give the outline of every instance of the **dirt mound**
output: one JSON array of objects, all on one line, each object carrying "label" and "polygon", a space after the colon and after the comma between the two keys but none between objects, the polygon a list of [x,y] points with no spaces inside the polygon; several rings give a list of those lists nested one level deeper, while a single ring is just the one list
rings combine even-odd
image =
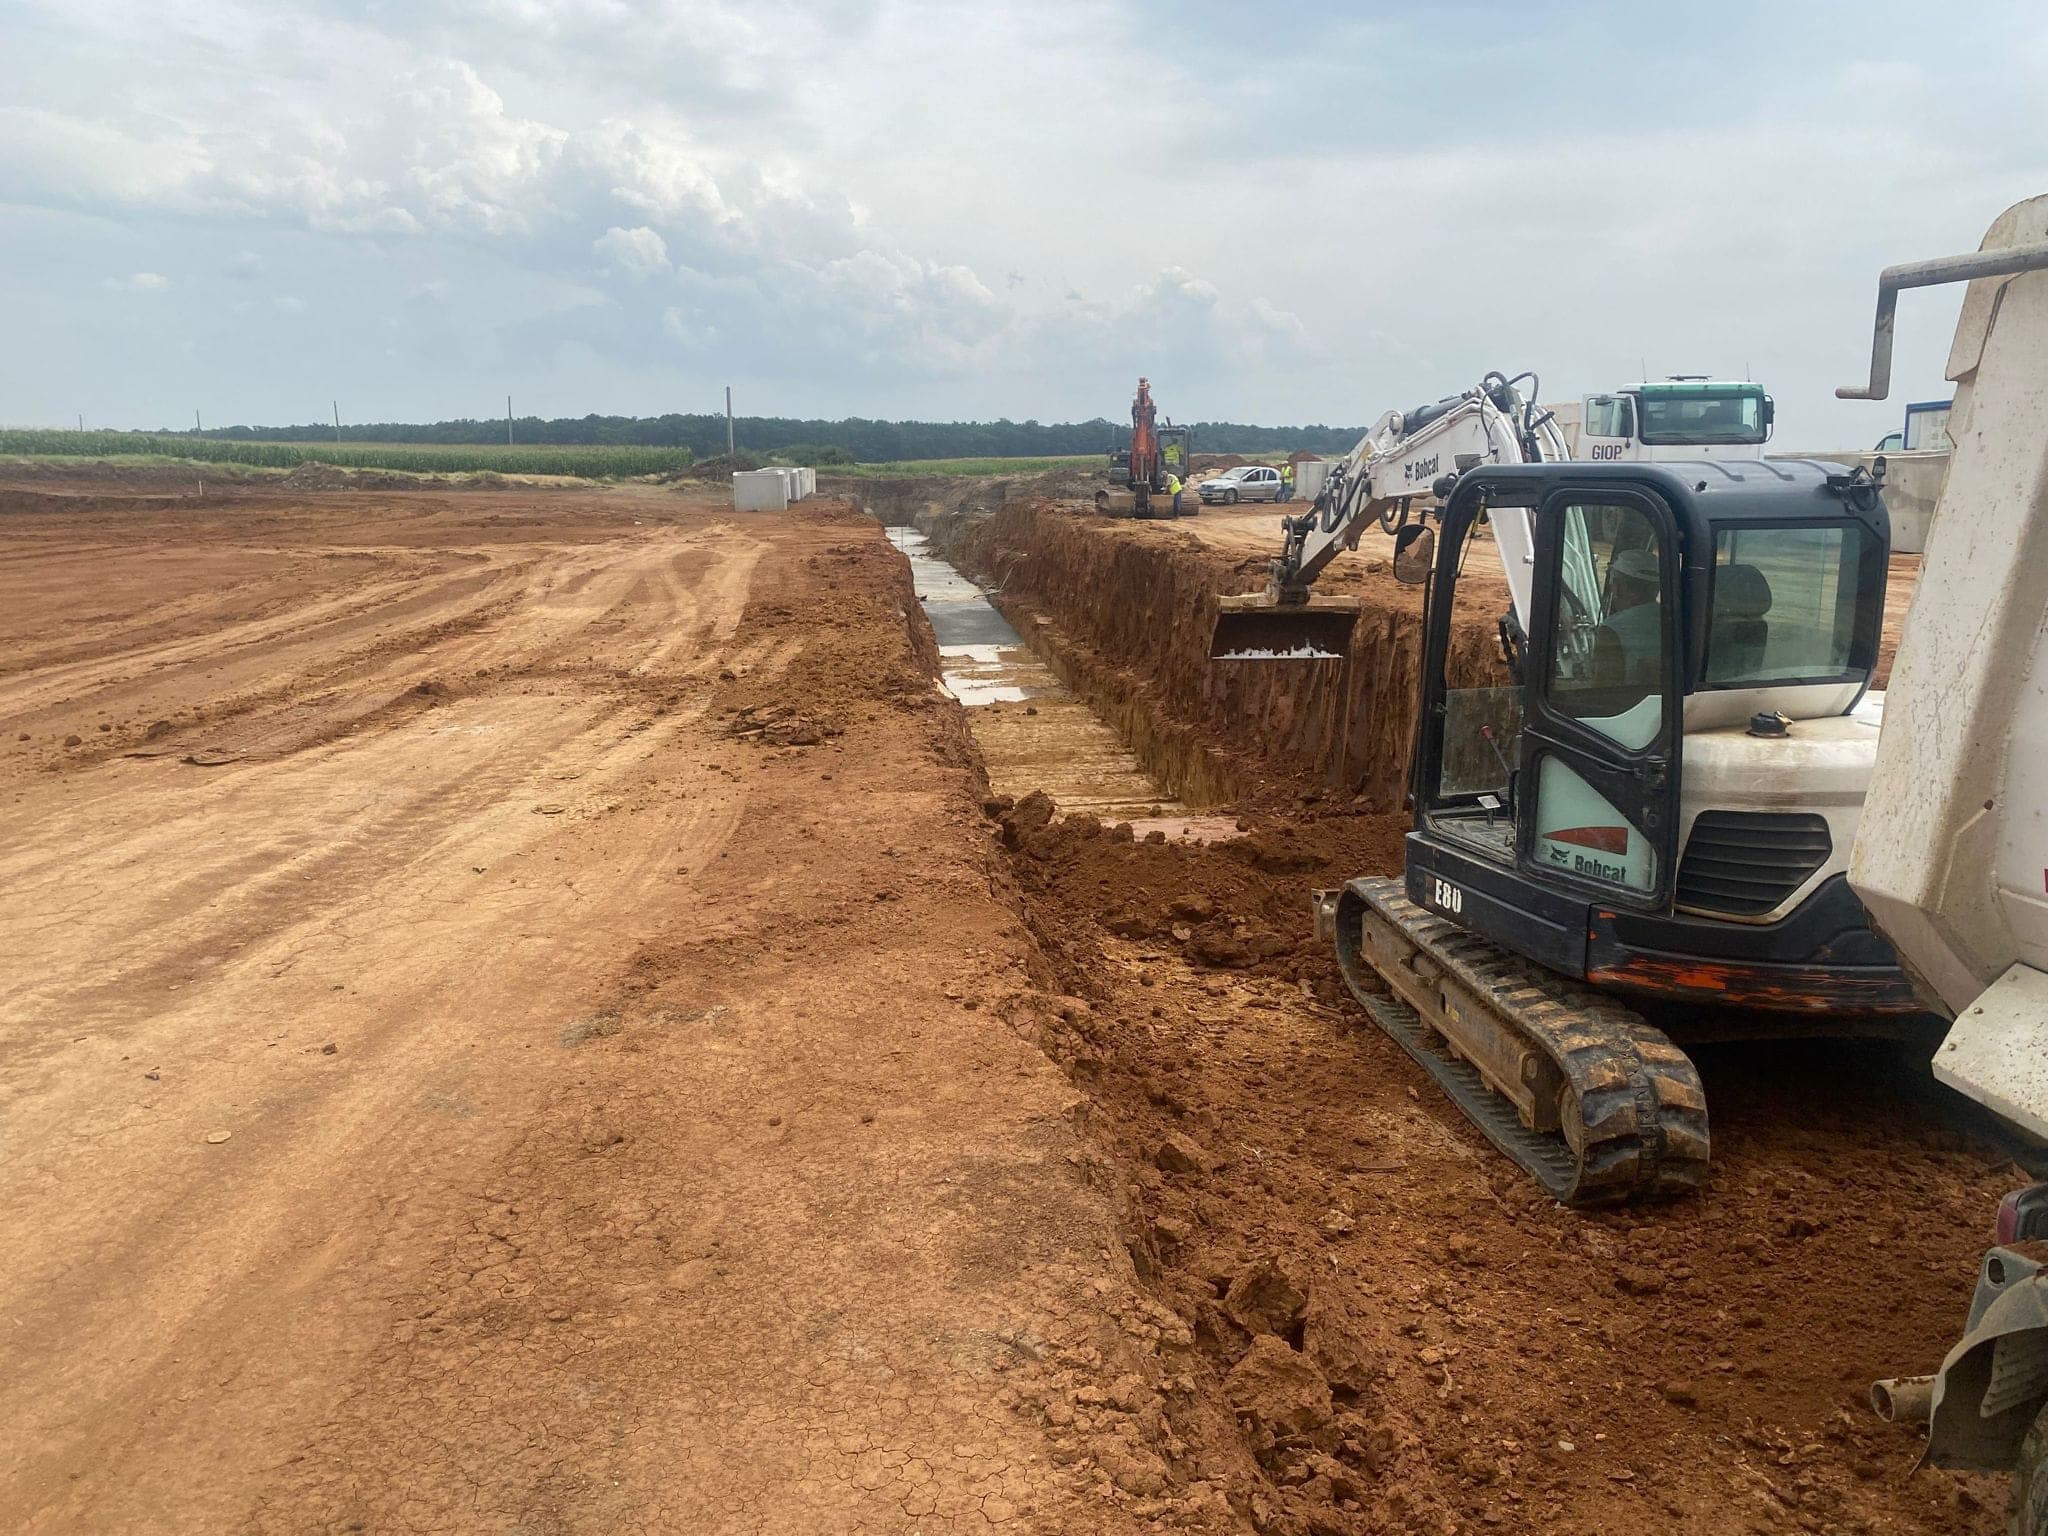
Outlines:
[{"label": "dirt mound", "polygon": [[1168,840],[1159,832],[1138,840],[1128,823],[1109,826],[1087,815],[1053,819],[1051,803],[1041,793],[997,810],[1003,844],[1017,851],[1016,867],[1042,922],[1041,940],[1069,966],[1061,981],[1072,990],[1089,989],[1091,968],[1099,962],[1102,931],[1135,945],[1179,954],[1202,969],[1295,977],[1335,995],[1309,921],[1307,891],[1340,884],[1351,877],[1398,871],[1407,821],[1403,816],[1342,814],[1295,824],[1269,819],[1241,821],[1246,835],[1212,845]]},{"label": "dirt mound", "polygon": [[1174,1475],[1208,1479],[1260,1529],[1295,1533],[1676,1528],[1728,1536],[1784,1530],[1993,1532],[1995,1499],[1967,1478],[1903,1478],[1917,1447],[1861,1407],[1868,1379],[1937,1362],[1963,1312],[1985,1218],[2011,1176],[2002,1146],[1957,1132],[1910,1054],[1881,1045],[1730,1047],[1698,1052],[1716,1117],[1715,1172],[1704,1194],[1671,1207],[1585,1214],[1563,1211],[1492,1151],[1356,1008],[1309,923],[1308,891],[1355,875],[1398,870],[1405,817],[1275,805],[1245,814],[1245,836],[1211,846],[1146,841],[1027,798],[990,804],[1035,936],[1069,998],[1041,1023],[1041,1042],[1088,1096],[1104,1144],[1136,1201],[1129,1247],[1140,1273],[1189,1328],[1201,1355],[1197,1401],[1173,1421],[1186,1452]]},{"label": "dirt mound", "polygon": [[446,489],[467,485],[473,488],[503,487],[503,478],[492,473],[458,477],[428,477],[392,471],[348,468],[310,459],[301,462],[276,482],[279,488],[297,492],[309,491]]},{"label": "dirt mound", "polygon": [[662,473],[654,478],[664,483],[672,483],[680,480],[725,482],[733,473],[749,472],[762,468],[765,461],[749,453],[737,452],[732,454],[715,456],[698,461],[683,469]]},{"label": "dirt mound", "polygon": [[843,734],[843,727],[836,717],[818,712],[803,712],[789,704],[750,705],[734,714],[727,725],[727,734],[740,739],[754,740],[772,746],[813,746]]}]

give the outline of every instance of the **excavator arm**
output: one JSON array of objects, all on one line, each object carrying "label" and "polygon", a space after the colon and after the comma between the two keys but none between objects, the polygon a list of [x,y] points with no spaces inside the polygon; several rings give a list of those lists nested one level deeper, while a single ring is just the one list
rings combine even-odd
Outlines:
[{"label": "excavator arm", "polygon": [[[1405,412],[1388,412],[1337,466],[1311,508],[1283,520],[1282,552],[1271,562],[1265,591],[1221,598],[1211,657],[1232,660],[1319,658],[1344,655],[1359,609],[1355,599],[1312,597],[1311,586],[1338,553],[1355,548],[1368,527],[1397,534],[1413,515],[1441,505],[1460,474],[1479,465],[1568,459],[1568,449],[1551,416],[1534,406],[1535,376],[1491,374],[1465,393]],[[1519,622],[1527,626],[1533,537],[1525,510],[1504,512],[1493,524]]]}]

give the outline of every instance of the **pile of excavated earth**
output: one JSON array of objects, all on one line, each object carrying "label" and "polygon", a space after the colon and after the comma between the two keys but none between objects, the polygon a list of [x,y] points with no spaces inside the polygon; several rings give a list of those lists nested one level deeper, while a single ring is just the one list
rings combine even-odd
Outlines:
[{"label": "pile of excavated earth", "polygon": [[[0,469],[0,936],[16,985],[0,998],[0,1231],[11,1326],[0,1337],[0,1524],[19,1530],[1584,1532],[1997,1532],[2001,1488],[1914,1466],[1918,1444],[1862,1405],[1871,1378],[1930,1369],[1953,1336],[2013,1153],[1894,1044],[1724,1045],[1697,1053],[1715,1113],[1715,1167],[1703,1191],[1666,1207],[1569,1213],[1498,1157],[1349,1001],[1309,921],[1309,891],[1399,867],[1419,611],[1370,547],[1331,573],[1368,604],[1353,665],[1209,666],[1205,596],[1259,585],[1271,511],[1154,525],[1097,519],[1057,483],[858,483],[782,514],[735,514],[710,488],[308,487],[93,475],[13,481]],[[1209,836],[1064,812],[1043,792],[995,793],[973,715],[940,686],[946,662],[881,521],[918,524],[1172,795],[1211,811]],[[1459,664],[1484,667],[1491,635],[1473,629]]]}]

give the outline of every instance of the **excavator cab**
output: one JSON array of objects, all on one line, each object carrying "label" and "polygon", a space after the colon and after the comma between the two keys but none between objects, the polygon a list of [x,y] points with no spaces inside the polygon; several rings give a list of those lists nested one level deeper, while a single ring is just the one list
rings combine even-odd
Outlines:
[{"label": "excavator cab", "polygon": [[[1877,665],[1889,541],[1885,508],[1870,478],[1823,463],[1719,461],[1670,464],[1561,462],[1481,466],[1461,474],[1443,501],[1429,583],[1403,876],[1363,878],[1317,898],[1317,917],[1359,1002],[1502,1150],[1570,1205],[1673,1195],[1698,1185],[1709,1154],[1705,1099],[1689,1059],[1633,1002],[1657,1005],[1659,1021],[1774,1035],[1901,1027],[1920,1007],[1894,953],[1871,928],[1841,869],[1877,730],[1855,711]],[[1492,629],[1502,644],[1479,651],[1470,637]]]},{"label": "excavator cab", "polygon": [[[1780,756],[1789,770],[1802,741],[1841,729],[1877,665],[1889,529],[1875,485],[1827,465],[1717,461],[1672,466],[1561,464],[1479,469],[1461,479],[1443,511],[1425,639],[1425,665],[1412,779],[1417,824],[1409,842],[1408,885],[1418,902],[1441,909],[1439,885],[1462,893],[1462,917],[1497,942],[1562,973],[1645,995],[1669,990],[1650,953],[1684,954],[1701,918],[1751,922],[1776,912],[1818,867],[1811,852],[1833,841],[1824,815],[1717,817],[1682,799],[1689,762],[1709,797]],[[1529,531],[1527,633],[1512,619],[1510,575],[1493,531],[1511,521]],[[1745,980],[1724,974],[1717,985],[1797,1002],[1789,971],[1772,983],[1767,965]],[[1476,624],[1502,632],[1499,652],[1476,660],[1452,644]],[[1789,942],[1775,958],[1806,958]]]}]

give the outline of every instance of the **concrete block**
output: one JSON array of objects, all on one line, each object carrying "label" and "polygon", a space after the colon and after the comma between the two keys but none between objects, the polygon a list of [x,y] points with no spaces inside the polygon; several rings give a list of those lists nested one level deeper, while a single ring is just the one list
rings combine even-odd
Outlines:
[{"label": "concrete block", "polygon": [[773,470],[735,472],[732,476],[735,511],[785,511],[790,503],[787,477]]},{"label": "concrete block", "polygon": [[[1897,553],[1923,553],[1936,506],[1945,480],[1950,456],[1946,450],[1886,453],[1887,469],[1884,497],[1892,528],[1892,550]],[[1805,458],[1836,462],[1848,467],[1870,468],[1878,455],[1868,450],[1848,450],[1833,452],[1791,453],[1768,453],[1770,459]]]}]

